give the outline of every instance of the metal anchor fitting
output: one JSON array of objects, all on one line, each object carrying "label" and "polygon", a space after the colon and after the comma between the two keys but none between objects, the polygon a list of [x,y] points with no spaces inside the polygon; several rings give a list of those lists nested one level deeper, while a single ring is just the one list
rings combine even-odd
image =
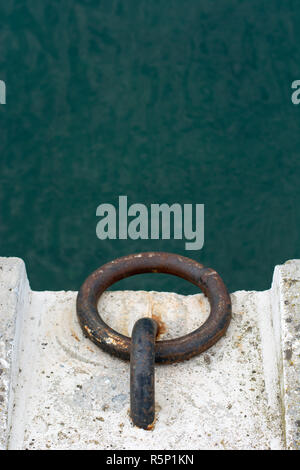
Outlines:
[{"label": "metal anchor fitting", "polygon": [[156,322],[150,318],[142,318],[135,323],[132,333],[131,343],[130,374],[130,415],[135,425],[144,429],[149,429],[154,421],[155,415],[155,342],[158,329]]},{"label": "metal anchor fitting", "polygon": [[[126,256],[117,259],[101,267],[89,276],[81,287],[77,297],[77,314],[82,330],[86,336],[104,351],[125,360],[130,360],[130,388],[131,416],[134,424],[144,429],[150,429],[155,417],[154,392],[154,362],[169,363],[183,361],[201,353],[209,348],[214,344],[225,334],[231,319],[231,300],[224,283],[216,271],[188,258],[174,254],[159,252],[150,252]],[[162,341],[156,341],[158,327],[156,322],[148,317],[138,320],[134,326],[131,339],[110,328],[101,318],[97,309],[98,300],[102,293],[110,286],[121,279],[137,274],[150,272],[172,274],[191,282],[200,288],[208,298],[211,309],[209,317],[202,326],[191,333],[175,339]]]}]

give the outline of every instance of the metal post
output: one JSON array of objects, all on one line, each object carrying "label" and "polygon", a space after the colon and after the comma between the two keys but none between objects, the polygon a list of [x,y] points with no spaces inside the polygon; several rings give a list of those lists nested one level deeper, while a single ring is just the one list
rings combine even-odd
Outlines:
[{"label": "metal post", "polygon": [[155,341],[158,329],[157,323],[150,318],[142,318],[135,323],[132,333],[131,344],[130,367],[130,393],[131,417],[135,425],[144,429],[150,429],[155,417],[155,390],[154,375],[155,353]]}]

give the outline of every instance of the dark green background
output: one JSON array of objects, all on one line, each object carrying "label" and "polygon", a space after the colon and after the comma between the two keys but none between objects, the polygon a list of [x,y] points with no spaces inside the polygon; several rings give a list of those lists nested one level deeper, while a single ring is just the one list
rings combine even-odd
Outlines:
[{"label": "dark green background", "polygon": [[[299,256],[300,146],[300,108],[291,103],[291,82],[300,78],[300,2],[285,0],[134,0],[72,1],[68,0],[4,1],[0,5],[0,78],[7,84],[7,104],[0,106],[0,244],[2,256],[19,256],[25,260],[32,288],[37,290],[78,289],[85,277],[101,264],[121,255],[146,250],[161,250],[182,253],[213,267],[221,274],[230,290],[269,289],[274,265]],[[103,202],[116,203],[118,195],[128,195],[128,203],[205,203],[205,245],[201,251],[184,251],[184,241],[99,241],[96,236],[96,207]],[[160,274],[123,281],[123,287],[165,290],[181,289],[183,282]]]}]

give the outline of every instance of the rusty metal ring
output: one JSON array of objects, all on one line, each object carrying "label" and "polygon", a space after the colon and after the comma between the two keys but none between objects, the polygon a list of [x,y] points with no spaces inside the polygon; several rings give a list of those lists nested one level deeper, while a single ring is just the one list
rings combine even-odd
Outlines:
[{"label": "rusty metal ring", "polygon": [[216,271],[188,258],[175,254],[159,252],[148,252],[121,257],[108,263],[96,270],[86,279],[77,296],[77,313],[80,324],[85,335],[104,351],[125,360],[130,360],[131,339],[119,333],[111,328],[103,321],[98,312],[97,306],[100,295],[110,286],[121,279],[138,274],[156,272],[170,274],[180,277],[192,283],[200,288],[208,298],[211,309],[208,319],[196,330],[184,336],[178,338],[156,342],[155,361],[161,363],[171,363],[188,359],[206,350],[218,341],[225,334],[231,318],[231,304],[230,297],[222,280]]}]

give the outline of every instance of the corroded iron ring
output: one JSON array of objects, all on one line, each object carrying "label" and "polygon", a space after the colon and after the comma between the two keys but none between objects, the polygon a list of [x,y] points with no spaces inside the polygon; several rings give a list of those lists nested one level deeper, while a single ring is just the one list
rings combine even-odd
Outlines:
[{"label": "corroded iron ring", "polygon": [[104,351],[125,360],[130,360],[131,339],[117,332],[111,328],[103,321],[98,312],[97,306],[100,295],[110,286],[121,279],[138,274],[156,272],[170,274],[180,277],[198,286],[208,298],[211,308],[210,315],[203,325],[191,333],[175,339],[156,342],[155,361],[161,363],[171,363],[188,359],[206,350],[219,340],[227,330],[231,317],[231,304],[230,297],[222,280],[216,271],[188,258],[174,254],[159,252],[148,252],[121,257],[104,265],[95,271],[86,279],[77,296],[77,313],[79,321],[85,335]]}]

